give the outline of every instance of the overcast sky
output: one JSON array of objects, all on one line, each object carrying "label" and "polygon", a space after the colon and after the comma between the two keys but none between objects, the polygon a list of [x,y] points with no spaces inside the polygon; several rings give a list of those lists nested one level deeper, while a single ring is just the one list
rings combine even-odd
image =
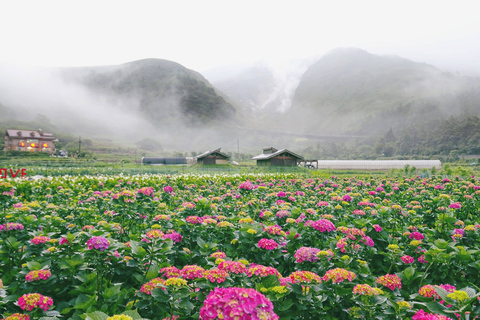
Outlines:
[{"label": "overcast sky", "polygon": [[480,25],[478,0],[434,1],[427,0],[377,1],[361,0],[343,1],[339,0],[317,1],[246,0],[236,1],[223,0],[113,1],[0,0],[0,62],[31,66],[85,66],[118,64],[145,58],[168,59],[200,72],[222,65],[265,61],[274,65],[293,59],[317,56],[337,47],[358,47],[375,54],[393,54],[417,61],[464,72],[480,72]]}]

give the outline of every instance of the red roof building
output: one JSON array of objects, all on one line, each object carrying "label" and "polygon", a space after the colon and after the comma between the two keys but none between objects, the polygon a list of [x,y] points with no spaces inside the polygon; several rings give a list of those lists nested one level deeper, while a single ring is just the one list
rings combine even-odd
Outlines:
[{"label": "red roof building", "polygon": [[52,155],[55,151],[55,143],[59,140],[50,133],[45,132],[40,129],[35,131],[33,130],[27,130],[7,129],[5,135],[5,151],[16,151],[39,152],[46,152]]}]

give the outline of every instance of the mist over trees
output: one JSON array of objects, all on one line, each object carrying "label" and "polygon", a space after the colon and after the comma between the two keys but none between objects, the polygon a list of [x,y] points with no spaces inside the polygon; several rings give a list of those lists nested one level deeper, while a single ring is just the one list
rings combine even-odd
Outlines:
[{"label": "mist over trees", "polygon": [[[192,154],[219,147],[239,158],[259,154],[264,146],[290,149],[310,159],[361,159],[471,155],[480,154],[480,79],[447,73],[432,66],[393,56],[376,56],[359,49],[338,49],[311,63],[302,65],[302,72],[290,72],[288,78],[276,79],[279,73],[263,68],[248,68],[219,82],[227,92],[222,92],[196,71],[190,70],[173,61],[148,59],[113,66],[32,70],[21,73],[6,67],[0,75],[0,130],[4,131],[8,128],[29,129],[42,129],[53,133],[60,139],[60,145],[75,150],[80,136],[93,142],[91,146],[84,145],[85,149],[97,152],[119,149],[131,152],[137,148],[149,153]],[[291,105],[285,109],[284,101],[291,101]]]}]

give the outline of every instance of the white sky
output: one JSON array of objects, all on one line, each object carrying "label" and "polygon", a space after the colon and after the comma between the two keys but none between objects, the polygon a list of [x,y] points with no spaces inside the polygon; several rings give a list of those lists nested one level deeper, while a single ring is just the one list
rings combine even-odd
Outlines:
[{"label": "white sky", "polygon": [[0,0],[0,62],[32,66],[83,66],[117,64],[145,58],[168,59],[200,72],[216,66],[265,60],[278,65],[290,59],[303,58],[322,54],[337,47],[358,47],[375,54],[394,54],[417,61],[465,71],[480,71],[480,34],[479,1],[471,0],[432,1],[428,0],[377,1],[367,0],[289,1],[271,0],[181,0],[137,1],[105,0],[60,1],[38,0],[31,1],[13,0]]}]

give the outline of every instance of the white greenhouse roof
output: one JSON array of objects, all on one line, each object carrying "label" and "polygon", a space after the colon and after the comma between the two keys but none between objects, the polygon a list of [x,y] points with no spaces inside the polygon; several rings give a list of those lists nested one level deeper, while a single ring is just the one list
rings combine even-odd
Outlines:
[{"label": "white greenhouse roof", "polygon": [[437,169],[441,169],[441,164],[440,160],[318,160],[318,168],[321,169],[380,169],[403,169],[407,164],[411,167],[415,167],[417,169],[430,169],[434,167]]}]

